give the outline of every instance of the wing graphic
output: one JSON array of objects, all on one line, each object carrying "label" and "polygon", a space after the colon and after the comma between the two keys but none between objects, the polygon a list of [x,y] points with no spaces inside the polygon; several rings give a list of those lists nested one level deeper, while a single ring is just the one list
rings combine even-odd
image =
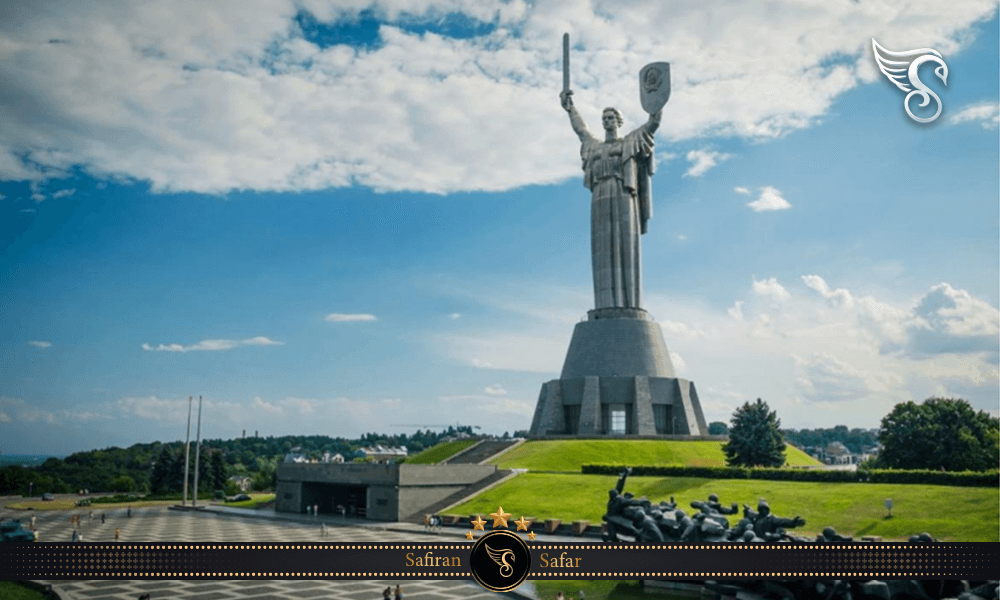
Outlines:
[{"label": "wing graphic", "polygon": [[[896,86],[907,95],[904,100],[904,107],[908,115],[917,122],[927,123],[933,121],[940,115],[942,106],[940,99],[928,86],[919,80],[919,69],[922,64],[932,62],[939,65],[933,73],[947,86],[948,69],[941,54],[932,48],[923,48],[901,52],[889,51],[880,45],[872,38],[873,53],[880,71]],[[929,118],[920,118],[912,113],[909,106],[910,98],[917,96],[923,101],[918,105],[925,108],[933,98],[937,105],[937,112]]]},{"label": "wing graphic", "polygon": [[507,558],[509,557],[510,562],[514,562],[515,559],[513,551],[509,549],[495,550],[486,545],[485,546],[488,554],[492,560],[501,566],[500,571],[501,576],[507,577],[511,575],[513,571],[513,569],[511,565],[507,563]]}]

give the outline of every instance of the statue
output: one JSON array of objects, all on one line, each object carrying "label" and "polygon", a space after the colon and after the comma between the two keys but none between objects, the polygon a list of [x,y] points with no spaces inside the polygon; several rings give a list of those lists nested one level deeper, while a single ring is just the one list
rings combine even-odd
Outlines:
[{"label": "statue", "polygon": [[769,504],[763,500],[759,502],[757,510],[757,516],[753,524],[753,529],[756,535],[766,541],[775,541],[783,539],[786,534],[785,528],[791,528],[800,527],[805,524],[805,520],[797,516],[791,519],[783,518],[771,514]]},{"label": "statue", "polygon": [[569,81],[569,42],[567,33],[564,38],[563,90],[560,95],[562,107],[568,113],[572,127],[580,139],[585,185],[592,192],[591,215],[591,242],[595,308],[641,308],[641,264],[640,235],[647,231],[647,221],[652,217],[651,178],[654,171],[654,134],[660,123],[663,105],[669,96],[669,69],[667,63],[654,63],[645,67],[640,73],[640,90],[643,107],[651,114],[648,121],[622,138],[617,131],[623,124],[623,117],[616,108],[605,108],[601,116],[605,139],[599,140],[591,135],[573,104]]}]

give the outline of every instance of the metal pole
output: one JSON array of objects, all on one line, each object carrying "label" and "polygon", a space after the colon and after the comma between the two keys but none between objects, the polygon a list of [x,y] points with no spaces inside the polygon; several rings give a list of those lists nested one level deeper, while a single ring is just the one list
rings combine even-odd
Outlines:
[{"label": "metal pole", "polygon": [[189,412],[187,424],[187,432],[185,450],[184,477],[183,486],[183,495],[182,506],[186,506],[188,489],[189,471],[190,431],[190,426],[192,407],[193,397],[189,395]]},{"label": "metal pole", "polygon": [[200,441],[201,411],[202,413],[202,396],[199,396],[199,407],[197,427],[195,464],[194,483],[194,494],[192,502],[192,506],[196,508],[197,502],[199,475]]}]

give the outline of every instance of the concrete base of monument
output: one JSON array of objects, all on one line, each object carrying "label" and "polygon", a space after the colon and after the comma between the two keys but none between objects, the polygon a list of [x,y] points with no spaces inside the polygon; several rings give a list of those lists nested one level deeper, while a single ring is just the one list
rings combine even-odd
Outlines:
[{"label": "concrete base of monument", "polygon": [[543,383],[529,435],[532,439],[556,436],[585,437],[620,437],[624,436],[701,438],[709,433],[693,381],[676,377],[660,327],[644,310],[632,308],[606,308],[588,311],[588,319],[575,326],[560,378]]},{"label": "concrete base of monument", "polygon": [[693,382],[684,379],[671,377],[607,377],[589,376],[554,380],[543,384],[528,438],[539,438],[559,436],[581,437],[627,437],[702,438],[708,435],[708,429]]}]

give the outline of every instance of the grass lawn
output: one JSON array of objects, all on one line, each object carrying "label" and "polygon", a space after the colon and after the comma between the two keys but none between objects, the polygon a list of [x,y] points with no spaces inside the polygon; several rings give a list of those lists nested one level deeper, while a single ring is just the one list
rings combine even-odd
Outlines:
[{"label": "grass lawn", "polygon": [[7,600],[46,600],[46,597],[42,593],[12,581],[0,581],[0,598]]},{"label": "grass lawn", "polygon": [[406,459],[406,464],[436,464],[475,444],[479,440],[473,440],[459,440],[448,442],[440,443],[420,453]]},{"label": "grass lawn", "polygon": [[[584,593],[586,600],[647,600],[651,597],[641,589],[636,581],[598,580],[530,580],[536,590],[538,598],[542,600],[554,600],[561,590],[567,600],[578,600],[581,589]],[[670,598],[661,595],[652,598]]]},{"label": "grass lawn", "polygon": [[249,508],[256,509],[262,504],[274,500],[276,494],[270,493],[264,494],[250,494],[252,499],[238,502],[228,502],[223,505],[227,507],[242,508]]},{"label": "grass lawn", "polygon": [[[612,464],[630,466],[725,466],[725,456],[721,448],[723,442],[709,441],[648,440],[547,440],[543,441],[529,441],[491,461],[501,469],[522,468],[533,471],[578,472],[583,464]],[[788,466],[817,466],[821,463],[792,446],[786,446],[786,458]]]},{"label": "grass lawn", "polygon": [[[827,526],[832,526],[841,534],[854,536],[871,535],[898,540],[925,531],[944,541],[971,542],[998,542],[1000,490],[993,488],[956,487],[930,485],[797,482],[756,480],[720,480],[693,478],[629,477],[625,489],[638,497],[646,496],[655,502],[675,496],[678,503],[690,513],[689,503],[693,500],[705,500],[710,493],[718,494],[723,504],[734,502],[756,505],[759,498],[767,499],[776,515],[789,518],[799,514],[807,524],[796,532],[813,536]],[[445,511],[457,515],[488,514],[501,505],[516,517],[560,518],[565,522],[584,519],[600,524],[609,492],[615,485],[616,477],[594,475],[526,473],[486,491],[467,502]],[[888,498],[894,499],[893,518],[885,518],[884,502]],[[734,525],[738,519],[737,515],[729,518]]]}]

